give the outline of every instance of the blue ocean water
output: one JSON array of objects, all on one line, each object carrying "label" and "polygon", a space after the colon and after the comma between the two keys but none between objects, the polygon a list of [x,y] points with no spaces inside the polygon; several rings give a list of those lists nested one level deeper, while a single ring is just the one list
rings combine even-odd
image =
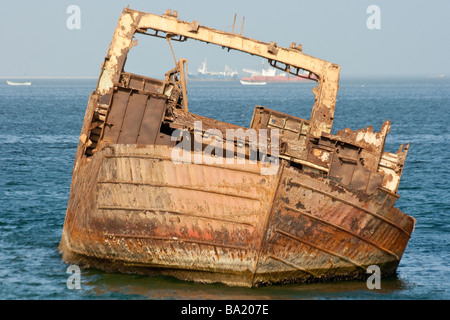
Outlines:
[{"label": "blue ocean water", "polygon": [[[387,118],[393,123],[385,148],[394,153],[402,143],[412,142],[399,190],[400,199],[396,203],[397,207],[417,220],[415,230],[400,263],[397,276],[381,280],[381,290],[369,290],[364,281],[358,281],[287,285],[258,288],[232,288],[219,284],[197,284],[166,277],[150,277],[106,273],[91,269],[81,271],[81,289],[68,290],[66,282],[70,275],[57,250],[62,230],[69,193],[73,163],[79,135],[89,95],[95,88],[96,80],[34,80],[31,87],[8,86],[4,80],[0,84],[0,299],[256,299],[450,299],[450,203],[449,168],[450,152],[447,144],[450,139],[450,80],[425,78],[421,79],[341,79],[335,116],[334,131],[349,127],[354,130],[371,125],[378,131]],[[255,105],[260,105],[309,119],[313,101],[312,84],[269,84],[265,86],[243,86],[238,83],[202,83],[191,82],[188,87],[189,107],[191,112],[248,127]]]}]

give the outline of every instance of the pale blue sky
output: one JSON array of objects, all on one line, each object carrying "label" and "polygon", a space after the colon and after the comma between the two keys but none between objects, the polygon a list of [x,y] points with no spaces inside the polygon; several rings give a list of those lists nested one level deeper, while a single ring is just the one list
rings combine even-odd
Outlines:
[{"label": "pale blue sky", "polygon": [[[339,64],[342,76],[427,76],[441,74],[450,75],[450,0],[409,1],[403,0],[324,0],[234,1],[195,1],[168,0],[162,1],[138,0],[117,1],[87,1],[83,0],[59,1],[44,0],[34,1],[3,1],[0,11],[0,35],[2,44],[0,52],[0,76],[34,77],[39,76],[88,76],[97,77],[118,19],[124,6],[161,15],[168,8],[177,10],[179,18],[186,21],[199,20],[200,25],[230,31],[235,12],[237,13],[236,32],[245,16],[243,35],[266,42],[275,41],[279,46],[288,47],[291,42],[301,43],[305,53]],[[189,71],[195,72],[202,60],[207,59],[209,70],[222,71],[226,63],[239,71],[243,68],[257,68],[261,63],[261,59],[233,52],[228,53],[223,49],[192,41],[174,47],[177,58],[182,57],[189,59]],[[139,37],[140,43],[130,55],[127,70],[147,75],[161,77],[174,63],[166,41],[147,37]],[[66,27],[67,7],[74,4],[81,8],[81,30],[70,30]],[[373,3],[381,8],[381,30],[369,30],[366,25],[368,16],[366,8]]]}]

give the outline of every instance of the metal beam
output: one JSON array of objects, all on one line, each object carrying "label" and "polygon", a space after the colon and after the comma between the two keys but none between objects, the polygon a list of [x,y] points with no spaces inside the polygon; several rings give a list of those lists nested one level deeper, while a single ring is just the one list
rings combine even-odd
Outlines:
[{"label": "metal beam", "polygon": [[300,68],[311,72],[317,75],[319,86],[313,90],[316,100],[311,115],[311,135],[320,137],[321,132],[331,132],[333,122],[335,105],[338,87],[340,66],[305,54],[297,47],[286,48],[278,47],[275,42],[267,43],[245,37],[235,34],[198,25],[197,21],[189,22],[178,20],[175,14],[157,15],[133,10],[126,8],[121,15],[102,69],[97,89],[98,94],[106,94],[119,79],[129,50],[136,43],[132,41],[135,32],[145,33],[149,29],[172,35],[176,35],[218,45],[224,48],[236,50],[265,58],[269,60],[277,61],[293,68]]}]

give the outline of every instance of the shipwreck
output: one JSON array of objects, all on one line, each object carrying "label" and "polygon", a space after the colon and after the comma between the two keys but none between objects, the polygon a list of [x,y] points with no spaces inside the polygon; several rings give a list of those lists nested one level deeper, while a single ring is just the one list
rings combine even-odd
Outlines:
[{"label": "shipwreck", "polygon": [[[199,25],[198,21],[187,22],[179,19],[176,11],[167,10],[162,16],[125,8],[121,15],[102,66],[97,86],[90,96],[75,157],[70,193],[59,249],[65,262],[117,272],[170,275],[181,279],[207,283],[219,282],[234,286],[256,286],[269,284],[326,280],[367,278],[367,266],[378,265],[383,277],[395,274],[414,227],[415,220],[395,207],[399,184],[409,145],[401,145],[396,153],[384,151],[384,144],[391,125],[387,120],[377,133],[370,127],[354,131],[347,129],[331,134],[339,81],[340,66],[302,53],[302,46],[294,43],[288,48]],[[255,107],[249,128],[218,121],[189,112],[186,77],[186,60],[180,59],[160,80],[123,71],[127,55],[136,44],[135,33],[161,38],[165,41],[184,41],[192,39],[243,52],[268,60],[270,65],[294,76],[302,76],[318,83],[313,90],[315,101],[309,121],[262,106]],[[174,159],[181,145],[192,146],[181,158]],[[243,137],[226,135],[227,130],[244,133]],[[257,134],[259,140],[245,134],[250,130]],[[223,161],[228,155],[241,161]],[[268,142],[265,146],[253,143],[264,139]],[[214,149],[207,141],[214,141]]]}]

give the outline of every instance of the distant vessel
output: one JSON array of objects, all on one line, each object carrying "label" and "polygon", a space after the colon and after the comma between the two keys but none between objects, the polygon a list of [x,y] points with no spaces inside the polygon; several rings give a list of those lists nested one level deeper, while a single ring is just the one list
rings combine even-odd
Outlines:
[{"label": "distant vessel", "polygon": [[198,69],[196,74],[188,73],[188,79],[190,80],[205,81],[230,81],[237,80],[238,73],[235,69],[234,72],[230,67],[226,65],[224,71],[222,72],[212,72],[207,70],[206,60],[204,60],[201,65]]},{"label": "distant vessel", "polygon": [[[293,76],[288,76],[284,73],[276,74],[276,69],[272,68],[268,68],[266,69],[262,68],[262,71],[257,71],[248,69],[244,69],[241,71],[251,74],[251,76],[241,78],[241,83],[244,84],[268,82],[302,82],[307,80],[303,77]],[[307,77],[307,75],[304,76]]]},{"label": "distant vessel", "polygon": [[240,82],[243,85],[266,85],[267,83],[268,82],[262,81],[246,81],[241,79]]},{"label": "distant vessel", "polygon": [[31,85],[31,82],[30,81],[22,82],[18,82],[6,81],[8,85],[17,86],[27,86]]},{"label": "distant vessel", "polygon": [[446,76],[443,74],[438,74],[434,75],[429,75],[429,78],[443,78]]}]

